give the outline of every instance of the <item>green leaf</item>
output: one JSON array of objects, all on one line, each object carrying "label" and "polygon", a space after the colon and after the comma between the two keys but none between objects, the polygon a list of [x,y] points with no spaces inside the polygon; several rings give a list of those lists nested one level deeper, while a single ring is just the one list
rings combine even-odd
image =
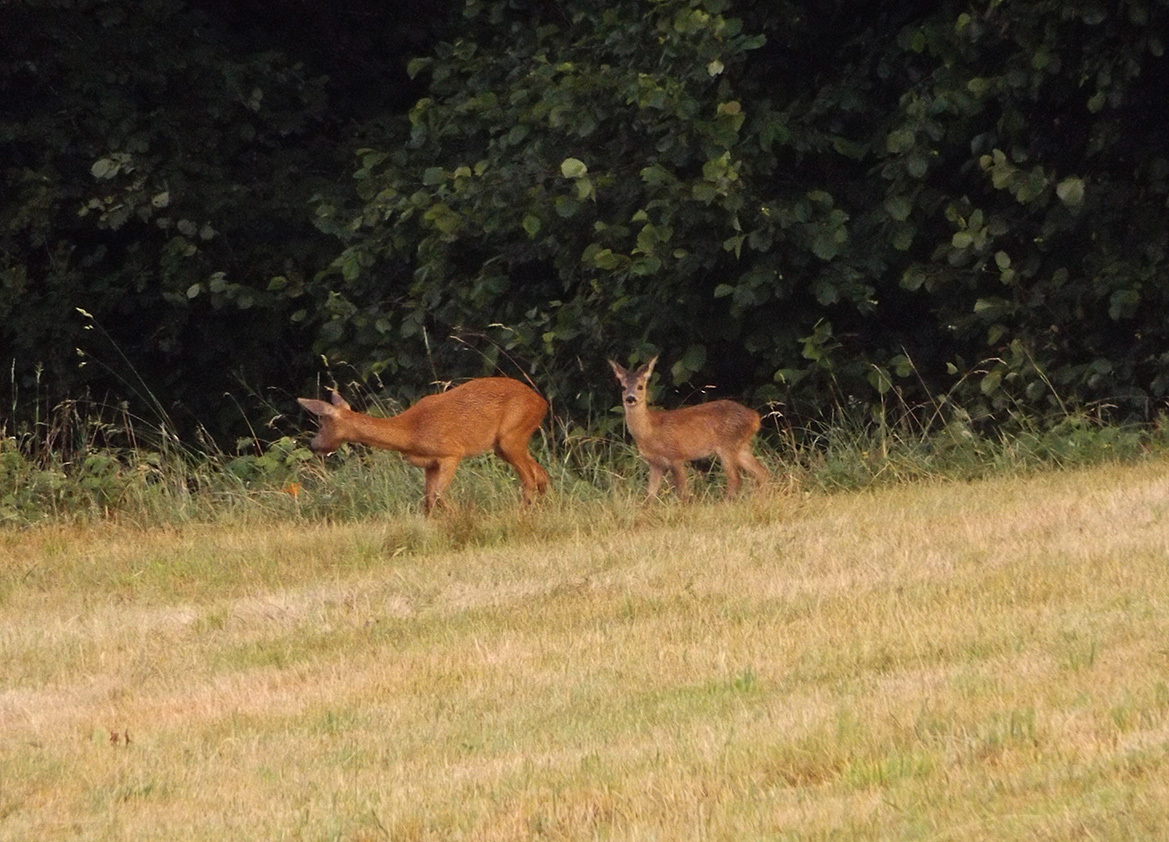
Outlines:
[{"label": "green leaf", "polygon": [[671,368],[671,373],[675,382],[681,383],[688,381],[692,374],[702,369],[706,363],[707,351],[703,344],[694,344],[689,346]]},{"label": "green leaf", "polygon": [[541,220],[536,216],[532,214],[528,214],[523,218],[522,225],[529,238],[533,238],[540,232],[542,225]]},{"label": "green leaf", "polygon": [[445,171],[440,167],[429,167],[424,170],[422,180],[424,185],[431,186],[442,184],[445,180]]},{"label": "green leaf", "polygon": [[555,209],[557,214],[564,219],[571,218],[577,214],[580,209],[580,204],[578,200],[571,196],[558,196],[555,201]]},{"label": "green leaf", "polygon": [[967,83],[967,90],[976,96],[981,96],[989,90],[992,84],[990,80],[982,77],[976,77],[971,79]]},{"label": "green leaf", "polygon": [[913,148],[916,139],[915,132],[911,129],[907,128],[903,128],[889,133],[886,138],[886,150],[892,154],[899,154]]},{"label": "green leaf", "polygon": [[670,183],[675,180],[673,175],[659,164],[654,164],[645,168],[640,171],[640,176],[645,183],[652,187],[658,187]]},{"label": "green leaf", "polygon": [[1056,188],[1056,192],[1059,199],[1066,205],[1070,207],[1079,207],[1083,201],[1085,188],[1084,181],[1077,177],[1069,177],[1060,182]]},{"label": "green leaf", "polygon": [[867,377],[869,383],[879,394],[884,395],[892,388],[892,380],[887,371],[879,366],[875,366],[869,370]]},{"label": "green leaf", "polygon": [[717,196],[717,191],[714,185],[708,182],[700,182],[693,185],[691,189],[691,194],[694,199],[709,205]]},{"label": "green leaf", "polygon": [[1029,172],[1023,182],[1014,193],[1018,201],[1025,204],[1030,202],[1042,195],[1047,186],[1047,180],[1041,167],[1036,167]]},{"label": "green leaf", "polygon": [[822,260],[829,261],[836,257],[840,253],[839,245],[832,231],[820,230],[812,241],[812,250],[815,255]]},{"label": "green leaf", "polygon": [[591,180],[587,176],[579,178],[575,182],[575,187],[578,199],[584,201],[595,199],[595,190]]},{"label": "green leaf", "polygon": [[897,226],[892,237],[892,243],[895,249],[902,251],[908,251],[911,246],[916,233],[916,227],[907,223],[902,223]]},{"label": "green leaf", "polygon": [[929,161],[924,153],[916,152],[910,155],[906,163],[906,169],[909,175],[916,179],[922,179],[928,171]]},{"label": "green leaf", "polygon": [[904,289],[910,291],[917,291],[923,286],[927,278],[926,273],[917,267],[910,267],[903,272],[900,282],[900,286]]},{"label": "green leaf", "polygon": [[1114,291],[1110,298],[1109,309],[1109,316],[1114,321],[1130,318],[1136,314],[1140,301],[1140,292],[1135,289],[1123,289]]},{"label": "green leaf", "polygon": [[890,197],[885,200],[884,206],[891,218],[899,222],[905,221],[911,213],[912,205],[908,198],[899,195]]},{"label": "green leaf", "polygon": [[433,59],[427,58],[414,58],[409,61],[406,68],[408,76],[413,79],[421,72],[432,64]]},{"label": "green leaf", "polygon": [[585,176],[588,172],[588,169],[585,163],[577,158],[570,157],[563,160],[560,167],[563,177],[575,179]]},{"label": "green leaf", "polygon": [[909,357],[904,354],[897,354],[889,362],[894,368],[895,373],[900,377],[906,377],[913,373],[914,369],[913,362]]},{"label": "green leaf", "polygon": [[1098,25],[1107,19],[1107,12],[1102,4],[1094,2],[1088,2],[1081,8],[1081,19],[1087,24],[1093,26]]},{"label": "green leaf", "polygon": [[1004,299],[995,297],[979,298],[975,303],[973,309],[975,313],[989,319],[1006,311],[1010,308],[1009,302]]},{"label": "green leaf", "polygon": [[112,178],[120,170],[120,164],[115,160],[108,158],[101,158],[94,163],[91,168],[91,173],[95,178],[102,179]]}]

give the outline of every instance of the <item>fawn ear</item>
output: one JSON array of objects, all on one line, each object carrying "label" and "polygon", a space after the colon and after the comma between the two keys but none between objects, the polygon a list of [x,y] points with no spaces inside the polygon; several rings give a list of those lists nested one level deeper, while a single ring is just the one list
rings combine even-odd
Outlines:
[{"label": "fawn ear", "polygon": [[648,377],[653,372],[655,364],[658,359],[658,355],[655,355],[653,358],[641,367],[638,374]]},{"label": "fawn ear", "polygon": [[349,403],[342,398],[337,390],[332,390],[331,399],[332,405],[341,409],[347,410],[351,410]]},{"label": "fawn ear", "polygon": [[616,362],[609,359],[609,363],[612,368],[615,375],[619,381],[623,381],[628,375],[627,369],[625,369]]},{"label": "fawn ear", "polygon": [[329,404],[319,400],[306,398],[298,398],[298,403],[305,409],[314,415],[328,417],[338,415],[337,410]]}]

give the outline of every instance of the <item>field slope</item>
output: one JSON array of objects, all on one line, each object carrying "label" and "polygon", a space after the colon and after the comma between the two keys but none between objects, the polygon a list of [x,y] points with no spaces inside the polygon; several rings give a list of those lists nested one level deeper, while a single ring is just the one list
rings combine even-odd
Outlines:
[{"label": "field slope", "polygon": [[863,839],[979,840],[1169,838],[1169,462],[1154,460],[1138,465],[830,495],[763,495],[732,505],[549,504],[529,514],[455,512],[428,523],[413,515],[338,526],[295,522],[143,530],[113,525],[0,532],[0,839],[622,840]]}]

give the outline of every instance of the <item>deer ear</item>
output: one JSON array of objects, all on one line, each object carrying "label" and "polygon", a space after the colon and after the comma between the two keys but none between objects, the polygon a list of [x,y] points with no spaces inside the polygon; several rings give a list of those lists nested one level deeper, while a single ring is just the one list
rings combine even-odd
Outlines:
[{"label": "deer ear", "polygon": [[351,407],[347,401],[344,400],[336,390],[332,390],[331,399],[332,405],[341,409],[347,410],[351,410]]},{"label": "deer ear", "polygon": [[337,415],[337,410],[329,404],[319,400],[306,398],[298,398],[298,402],[304,409],[317,416],[330,417]]},{"label": "deer ear", "polygon": [[655,355],[651,360],[641,367],[641,372],[647,377],[653,372],[655,364],[658,359],[658,355]]},{"label": "deer ear", "polygon": [[616,362],[610,359],[609,362],[617,379],[623,381],[628,375],[627,369],[625,369]]},{"label": "deer ear", "polygon": [[[337,408],[324,401],[313,400],[312,398],[297,398],[296,401],[302,406],[314,415],[322,417],[337,417],[340,413]],[[349,406],[347,402],[345,406]]]}]

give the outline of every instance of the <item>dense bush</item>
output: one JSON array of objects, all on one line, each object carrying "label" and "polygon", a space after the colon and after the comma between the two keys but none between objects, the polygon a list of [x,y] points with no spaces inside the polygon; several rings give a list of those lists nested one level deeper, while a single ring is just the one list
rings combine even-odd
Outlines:
[{"label": "dense bush", "polygon": [[401,6],[351,1],[320,9],[301,2],[230,4],[176,0],[28,0],[0,5],[0,354],[14,358],[7,388],[27,394],[41,371],[37,403],[88,390],[158,407],[225,436],[255,412],[223,397],[245,384],[285,411],[325,358],[328,377],[374,378],[409,398],[438,380],[495,371],[533,378],[563,417],[595,418],[613,402],[603,358],[663,354],[665,380],[689,399],[706,386],[755,402],[782,401],[789,416],[814,419],[830,406],[881,414],[891,399],[939,422],[1019,419],[1091,406],[1115,417],[1151,417],[1169,389],[1165,206],[1169,198],[1167,0],[897,3],[695,0],[535,3],[516,0]]},{"label": "dense bush", "polygon": [[597,14],[589,4],[469,4],[467,29],[413,69],[429,78],[429,94],[412,108],[410,140],[364,151],[357,177],[363,208],[349,223],[351,243],[336,264],[339,308],[326,348],[368,347],[374,370],[409,371],[427,351],[422,339],[464,329],[494,334],[483,348],[491,365],[502,350],[528,360],[549,388],[569,398],[588,392],[606,354],[665,352],[674,384],[711,382],[759,401],[780,399],[811,415],[829,404],[879,405],[894,387],[909,402],[947,393],[977,419],[1105,401],[1143,415],[1166,391],[1166,205],[1169,163],[1157,138],[1169,104],[1163,3],[918,4],[672,2],[616,4]]}]

